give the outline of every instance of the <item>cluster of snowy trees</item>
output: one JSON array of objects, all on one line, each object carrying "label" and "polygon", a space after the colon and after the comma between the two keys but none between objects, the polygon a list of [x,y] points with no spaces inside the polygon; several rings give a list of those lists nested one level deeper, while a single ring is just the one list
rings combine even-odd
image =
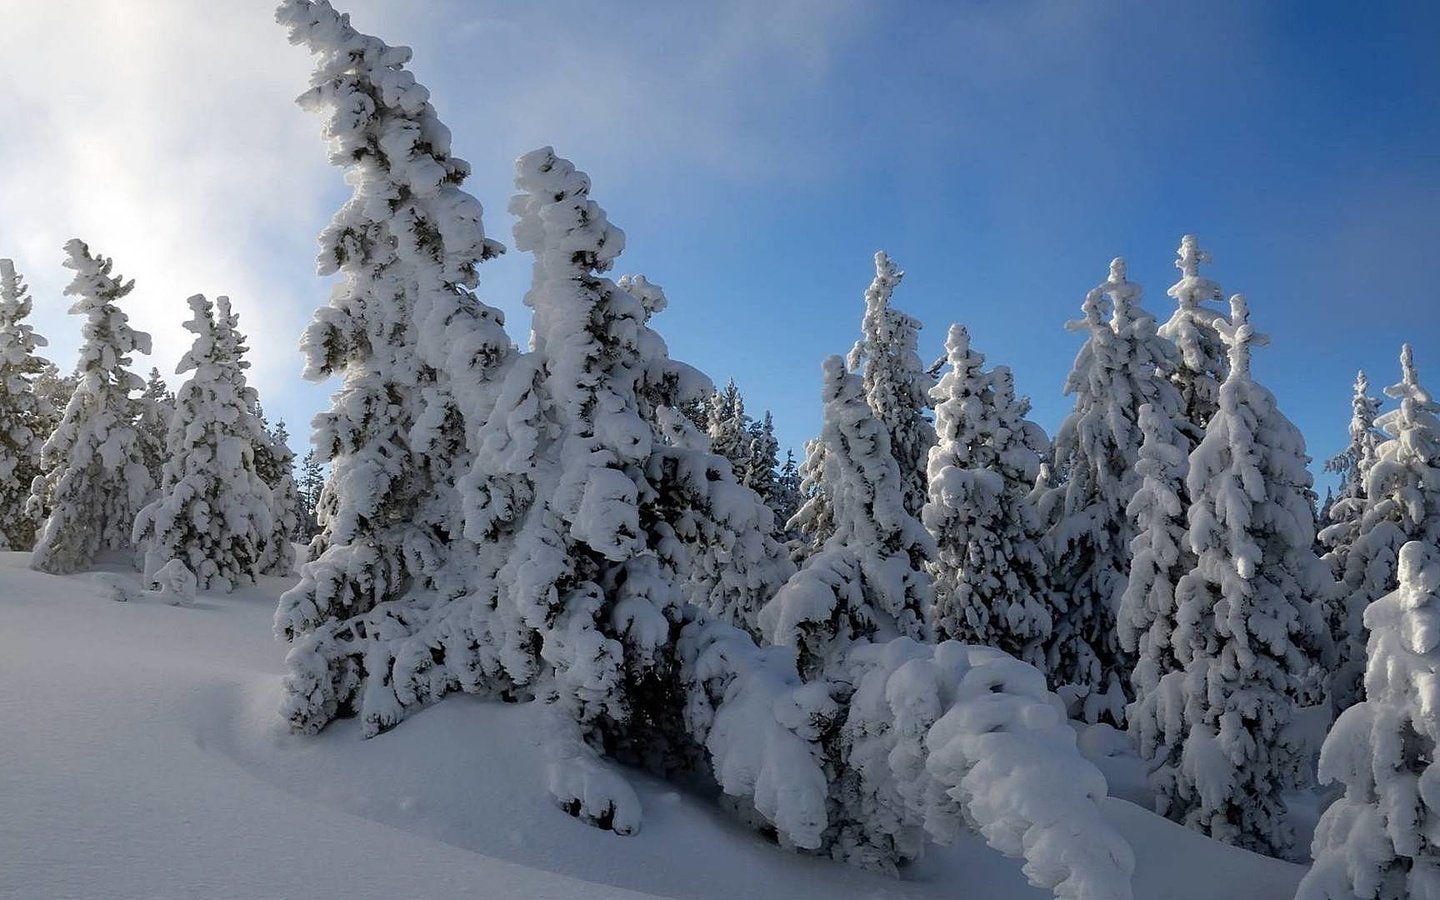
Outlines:
[{"label": "cluster of snowy trees", "polygon": [[1341,489],[1318,511],[1303,438],[1251,372],[1251,352],[1265,345],[1245,300],[1200,273],[1209,256],[1189,234],[1180,240],[1169,320],[1159,324],[1118,258],[1067,327],[1084,340],[1064,389],[1075,405],[1052,438],[1034,421],[1008,367],[988,364],[960,323],[949,327],[943,358],[927,367],[917,352],[921,323],[893,304],[904,273],[879,252],[853,349],[822,362],[823,431],[782,465],[771,414],[751,417],[733,380],[723,388],[671,356],[654,323],[670,299],[642,274],[611,278],[626,237],[592,198],[589,178],[547,146],[516,161],[514,248],[533,257],[529,341],[515,341],[501,312],[478,298],[479,268],[500,253],[427,92],[406,69],[410,52],[359,32],[324,0],[284,0],[276,17],[319,61],[302,105],[326,115],[325,138],[354,193],[321,236],[320,273],[341,279],[302,337],[308,379],[343,379],[297,471],[283,422],[271,429],[246,378],[245,341],[227,298],[190,297],[192,345],[176,372],[188,378],[173,396],[154,370],[148,384],[129,368],[150,345],[116,304],[134,287],[78,240],[66,246],[85,343],[71,380],[38,356],[25,284],[0,260],[0,543],[33,550],[36,569],[69,573],[107,550],[136,550],[148,584],[178,599],[293,570],[292,539],[313,535],[296,584],[279,599],[274,631],[290,644],[282,713],[306,734],[351,715],[373,736],[453,692],[544,702],[553,713],[551,793],[566,812],[626,834],[642,824],[638,799],[607,759],[712,783],[742,815],[786,846],[888,871],[968,827],[1025,863],[1030,880],[1065,897],[1128,897],[1132,854],[1099,814],[1105,779],[1079,755],[1068,718],[1125,728],[1149,766],[1160,812],[1219,840],[1281,857],[1294,851],[1283,793],[1315,785],[1313,753],[1291,727],[1301,707],[1339,717],[1319,759],[1319,777],[1345,785],[1316,832],[1307,898],[1440,896],[1430,763],[1440,731],[1434,680],[1440,621],[1440,409],[1420,384],[1408,345],[1390,412],[1357,379],[1349,446],[1327,464]]},{"label": "cluster of snowy trees", "polygon": [[70,312],[84,317],[79,365],[66,379],[36,352],[47,343],[25,321],[34,304],[11,260],[0,260],[0,409],[6,428],[0,452],[0,542],[8,549],[33,550],[32,567],[59,575],[87,567],[104,551],[134,552],[142,564],[146,581],[182,603],[200,589],[227,589],[263,574],[290,574],[295,561],[291,540],[303,534],[304,501],[297,490],[283,422],[273,432],[262,421],[256,392],[245,384],[245,343],[226,297],[213,304],[200,294],[188,300],[195,318],[185,324],[197,337],[176,373],[193,373],[175,396],[154,368],[146,381],[133,371],[134,354],[151,352],[150,335],[133,329],[119,303],[135,285],[114,273],[112,260],[93,254],[85,243],[74,239],[65,246],[65,266],[75,273],[66,293],[74,298]]},{"label": "cluster of snowy trees", "polygon": [[[1040,667],[1075,718],[1126,727],[1150,768],[1159,812],[1227,843],[1286,858],[1296,851],[1282,794],[1315,785],[1313,749],[1298,742],[1292,724],[1301,708],[1328,718],[1366,699],[1368,609],[1401,588],[1400,550],[1409,541],[1434,549],[1440,539],[1440,448],[1436,407],[1419,382],[1408,345],[1401,353],[1402,382],[1387,390],[1399,408],[1382,414],[1362,375],[1357,383],[1350,446],[1327,465],[1342,476],[1340,496],[1317,511],[1303,438],[1251,373],[1250,352],[1268,342],[1252,325],[1245,296],[1231,296],[1228,311],[1209,307],[1225,295],[1199,269],[1210,257],[1187,235],[1178,249],[1173,315],[1158,326],[1119,258],[1082,303],[1083,317],[1067,326],[1086,338],[1065,387],[1076,406],[1051,440],[1033,423],[1006,367],[987,368],[962,325],[951,326],[944,360],[928,370],[918,364],[914,321],[888,305],[899,274],[882,253],[867,301],[863,338],[848,367],[864,377],[864,388],[848,387],[838,359],[825,364],[826,430],[806,455],[800,513],[792,521],[801,569],[766,609],[768,641],[798,645],[803,661],[844,629],[933,636],[993,647]],[[899,519],[907,494],[894,501],[892,463],[901,485],[920,484],[927,492],[916,534]],[[1412,840],[1372,856],[1393,872],[1436,859]],[[905,579],[921,569],[933,576],[933,598],[920,600],[919,632],[907,632],[914,603]],[[1421,737],[1400,756],[1416,778],[1433,755],[1434,741]],[[863,535],[836,510],[863,497]],[[1374,737],[1378,772],[1395,762],[1395,749]],[[1321,777],[1350,782],[1338,768],[1321,766]],[[841,608],[863,610],[857,622],[834,617]],[[1315,847],[1346,840],[1321,832]]]},{"label": "cluster of snowy trees", "polygon": [[[1223,841],[1278,856],[1294,852],[1282,793],[1313,784],[1311,752],[1290,727],[1300,707],[1344,713],[1359,701],[1367,604],[1399,595],[1402,543],[1435,543],[1434,412],[1405,353],[1401,409],[1382,416],[1361,387],[1340,496],[1319,518],[1303,439],[1251,373],[1251,351],[1265,344],[1244,300],[1200,273],[1209,258],[1192,235],[1181,239],[1169,320],[1158,324],[1118,258],[1068,327],[1085,339],[1065,387],[1076,405],[1052,439],[1033,421],[1007,367],[988,367],[962,325],[950,328],[944,359],[927,368],[917,352],[920,323],[892,304],[904,273],[880,252],[854,349],[823,363],[824,427],[799,464],[780,465],[771,418],[750,419],[734,382],[716,391],[702,374],[671,359],[651,323],[669,300],[644,276],[607,277],[626,241],[590,196],[590,180],[547,147],[517,161],[515,247],[534,256],[528,350],[508,338],[502,314],[476,297],[479,265],[498,253],[426,92],[404,68],[409,52],[357,32],[326,3],[289,0],[278,16],[321,61],[304,105],[330,113],[325,135],[356,193],[322,237],[321,271],[345,277],[304,338],[310,377],[345,376],[345,386],[317,429],[316,460],[331,465],[310,560],[277,611],[276,633],[293,643],[284,710],[296,729],[314,732],[338,716],[358,715],[373,735],[453,691],[543,700],[555,711],[553,794],[568,812],[626,833],[640,824],[636,797],[599,757],[707,777],[785,844],[884,869],[964,823],[1029,861],[1032,878],[1059,891],[1121,897],[1130,854],[1094,814],[1100,789],[1062,728],[1065,716],[1126,727],[1151,768],[1161,813]],[[1393,847],[1370,855],[1388,874],[1428,866],[1429,845],[1390,830]],[[1373,806],[1376,792],[1328,764],[1321,774],[1347,781],[1349,809]],[[1417,705],[1417,684],[1388,677],[1391,694],[1365,703]],[[1042,794],[1074,818],[1048,845]],[[1367,811],[1321,831],[1316,847],[1336,843]],[[1429,764],[1427,737],[1400,757],[1412,769]]]},{"label": "cluster of snowy trees", "polygon": [[[737,810],[784,845],[886,870],[918,855],[927,839],[949,840],[967,826],[1026,862],[1030,878],[1064,896],[1128,897],[1132,854],[1099,814],[1105,781],[1078,753],[1061,704],[1036,668],[990,648],[930,642],[934,543],[917,517],[927,498],[913,471],[934,437],[914,382],[891,379],[893,366],[923,372],[907,338],[919,325],[887,307],[899,273],[883,259],[855,362],[862,376],[837,357],[826,362],[824,460],[810,481],[826,494],[801,504],[799,467],[779,465],[771,422],[747,418],[739,395],[671,357],[653,325],[669,298],[644,276],[610,277],[626,238],[591,197],[590,179],[547,147],[522,156],[516,164],[514,247],[533,256],[529,341],[513,341],[500,312],[475,296],[480,266],[503,249],[484,232],[481,205],[461,188],[470,167],[450,153],[450,134],[405,65],[410,52],[358,32],[326,3],[288,0],[278,17],[319,59],[304,105],[324,111],[331,155],[355,193],[321,237],[320,271],[343,278],[303,338],[310,378],[344,377],[331,410],[317,418],[315,458],[331,468],[319,505],[320,530],[296,586],[280,598],[275,631],[291,643],[283,711],[296,730],[314,732],[339,716],[358,716],[367,735],[383,731],[453,691],[541,701],[553,712],[551,792],[565,811],[625,834],[642,823],[637,796],[603,757],[715,784]],[[832,525],[822,540],[810,531],[787,547],[791,533],[821,514]],[[880,420],[870,404],[891,396],[895,419]],[[892,446],[910,459],[904,478]]]}]

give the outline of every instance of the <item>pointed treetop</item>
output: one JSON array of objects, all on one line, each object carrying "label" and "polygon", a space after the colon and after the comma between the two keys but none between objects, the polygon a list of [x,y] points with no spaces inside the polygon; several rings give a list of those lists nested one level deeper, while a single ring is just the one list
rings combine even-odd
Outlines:
[{"label": "pointed treetop", "polygon": [[28,293],[28,287],[15,269],[12,261],[8,259],[0,259],[0,322],[12,327],[17,327],[24,331],[33,347],[47,346],[49,341],[37,334],[28,326],[15,326],[20,320],[25,318],[31,313],[32,301]]},{"label": "pointed treetop", "polygon": [[[1418,386],[1418,375],[1413,358],[1413,348],[1408,342],[1402,345],[1400,357],[1402,369],[1402,383],[1397,386],[1405,389],[1402,393],[1409,394],[1410,390]],[[1389,394],[1393,397],[1400,396],[1402,394]]]},{"label": "pointed treetop", "polygon": [[1223,300],[1223,294],[1218,282],[1199,276],[1199,264],[1210,262],[1212,258],[1208,251],[1201,249],[1195,235],[1184,235],[1181,240],[1174,266],[1182,272],[1181,280],[1168,289],[1167,295],[1175,299],[1182,308],[1194,308],[1201,302]]},{"label": "pointed treetop", "polygon": [[1142,292],[1141,286],[1128,280],[1127,266],[1123,258],[1117,257],[1111,261],[1108,280],[1098,288],[1111,298],[1113,306],[1111,324],[1117,333],[1124,333],[1130,325],[1140,318],[1150,318],[1142,315],[1137,316],[1137,311]]},{"label": "pointed treetop", "polygon": [[16,271],[12,259],[0,259],[0,295],[6,302],[11,302],[24,295],[26,288]]},{"label": "pointed treetop", "polygon": [[[1402,406],[1409,404],[1412,408],[1406,415],[1413,416],[1421,412],[1440,413],[1440,404],[1435,403],[1429,391],[1419,383],[1418,374],[1413,357],[1413,347],[1408,343],[1402,345],[1400,358],[1402,370],[1402,382],[1386,388],[1385,392],[1387,396],[1401,401]],[[1387,427],[1385,423],[1393,420],[1394,416],[1390,414],[1380,423],[1382,427]]]},{"label": "pointed treetop", "polygon": [[64,267],[76,271],[76,276],[63,292],[67,295],[75,295],[83,298],[70,308],[72,313],[83,311],[85,298],[91,298],[105,302],[116,300],[128,294],[133,288],[135,283],[133,279],[127,282],[119,275],[112,276],[113,260],[102,256],[92,256],[86,243],[79,239],[70,239],[64,248],[68,258],[63,262]]},{"label": "pointed treetop", "polygon": [[874,259],[876,272],[875,278],[866,295],[867,305],[883,306],[887,304],[890,295],[903,278],[904,274],[884,250],[876,252]]},{"label": "pointed treetop", "polygon": [[1138,299],[1141,293],[1141,289],[1139,285],[1129,281],[1127,265],[1123,257],[1116,257],[1110,262],[1108,279],[1099,288],[1112,298],[1116,304],[1128,304]]},{"label": "pointed treetop", "polygon": [[977,368],[984,363],[984,355],[971,349],[970,336],[965,325],[954,322],[949,328],[946,341],[946,360],[957,370],[963,370],[969,368]]},{"label": "pointed treetop", "polygon": [[485,236],[480,202],[459,187],[471,172],[468,162],[450,155],[451,134],[430,103],[430,92],[403,67],[411,60],[411,50],[354,30],[347,15],[337,12],[327,0],[283,0],[275,11],[276,21],[287,27],[291,44],[303,45],[320,58],[311,79],[311,89],[297,100],[304,109],[329,111],[325,131],[332,163],[350,171],[355,185],[370,184],[369,190],[355,194],[373,201],[348,210],[352,220],[346,225],[339,218],[323,236],[318,273],[325,276],[354,263],[366,248],[357,235],[367,233],[354,221],[411,219],[414,227],[394,229],[394,242],[376,242],[404,260],[440,264],[445,284],[474,289],[478,284],[477,264],[505,252],[503,246]]},{"label": "pointed treetop", "polygon": [[1223,317],[1217,317],[1214,321],[1213,325],[1229,348],[1229,358],[1232,375],[1249,376],[1250,351],[1252,346],[1264,346],[1269,343],[1268,335],[1255,331],[1248,321],[1249,315],[1248,301],[1243,294],[1235,294],[1230,299],[1231,313],[1228,323]]},{"label": "pointed treetop", "polygon": [[1190,278],[1198,277],[1199,263],[1211,261],[1211,256],[1209,252],[1199,248],[1196,236],[1192,234],[1182,235],[1180,246],[1177,251],[1176,268],[1181,270],[1183,276]]},{"label": "pointed treetop", "polygon": [[[572,267],[603,272],[608,270],[625,246],[625,232],[610,223],[605,213],[588,195],[591,185],[587,175],[577,170],[569,160],[558,157],[552,147],[546,146],[520,156],[516,162],[516,185],[523,192],[510,200],[509,210],[520,219],[513,227],[517,248],[523,251],[542,249],[564,268]],[[547,262],[536,258],[537,269]]]},{"label": "pointed treetop", "polygon": [[855,344],[846,358],[846,364],[851,371],[861,373],[865,368],[867,356],[877,351],[874,343],[882,335],[892,332],[895,326],[893,322],[887,323],[886,315],[894,315],[897,321],[909,320],[918,331],[919,323],[899,312],[889,309],[889,302],[895,288],[905,275],[883,250],[875,253],[875,277],[865,291],[865,312],[862,319],[862,336]]}]

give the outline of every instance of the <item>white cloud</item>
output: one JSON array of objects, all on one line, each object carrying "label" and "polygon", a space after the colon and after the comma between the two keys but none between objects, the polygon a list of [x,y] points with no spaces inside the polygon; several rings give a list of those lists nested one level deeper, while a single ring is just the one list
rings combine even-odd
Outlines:
[{"label": "white cloud", "polygon": [[[68,367],[78,342],[78,322],[66,316],[61,245],[80,236],[138,284],[125,306],[135,324],[155,336],[154,363],[168,376],[191,339],[181,326],[190,293],[229,294],[252,341],[253,378],[270,410],[301,420],[324,404],[325,388],[298,388],[297,334],[328,288],[312,275],[315,235],[345,195],[338,173],[327,165],[317,120],[291,102],[308,84],[310,57],[287,43],[268,0],[198,3],[175,0],[73,0],[62,4],[0,0],[7,50],[0,58],[0,91],[7,124],[0,131],[0,255],[13,256],[33,287],[39,329],[50,338],[55,362]],[[786,100],[818,88],[830,66],[829,46],[854,30],[857,6],[816,0],[756,0],[713,13],[664,4],[627,6],[624,16],[597,17],[589,4],[392,4],[361,0],[339,5],[352,11],[358,28],[418,48],[414,67],[457,134],[457,152],[478,165],[471,187],[489,202],[489,229],[505,241],[510,227],[502,209],[514,155],[550,142],[623,189],[658,166],[698,166],[719,177],[754,178],[776,169],[788,134]],[[511,258],[497,268],[502,296],[486,298],[518,313],[525,264]]]},{"label": "white cloud", "polygon": [[7,51],[0,60],[0,78],[17,96],[6,102],[8,126],[0,133],[0,252],[15,257],[31,281],[39,326],[50,338],[56,363],[68,367],[78,341],[78,322],[63,315],[68,304],[60,295],[70,273],[60,267],[64,240],[81,236],[95,251],[115,258],[117,270],[138,282],[125,304],[135,325],[155,335],[155,357],[137,362],[170,373],[192,337],[181,328],[189,294],[230,295],[255,348],[255,381],[274,393],[299,370],[293,350],[310,301],[295,293],[296,274],[312,270],[313,223],[332,185],[314,124],[289,102],[305,86],[308,60],[288,45],[264,3],[195,4],[169,0],[14,5],[4,13]]}]

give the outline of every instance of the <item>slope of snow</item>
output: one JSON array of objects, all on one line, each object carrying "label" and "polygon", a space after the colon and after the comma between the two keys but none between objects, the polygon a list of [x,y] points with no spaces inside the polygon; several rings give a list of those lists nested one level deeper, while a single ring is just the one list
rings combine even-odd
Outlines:
[{"label": "slope of snow", "polygon": [[[192,608],[171,607],[146,598],[121,604],[97,574],[56,577],[27,570],[25,554],[0,553],[0,836],[0,898],[452,898],[736,898],[1042,898],[1011,862],[972,838],[953,848],[934,848],[896,880],[779,850],[708,802],[655,779],[627,772],[646,810],[641,832],[629,838],[598,830],[565,816],[547,800],[538,708],[453,697],[387,733],[364,742],[355,722],[337,722],[317,737],[291,736],[277,716],[285,647],[270,639],[275,597],[292,581],[272,578],[229,596],[202,594]],[[1258,899],[1291,897],[1302,869],[1224,846],[1114,798],[1105,813],[1137,850],[1136,898],[1179,900],[1241,896]]]}]

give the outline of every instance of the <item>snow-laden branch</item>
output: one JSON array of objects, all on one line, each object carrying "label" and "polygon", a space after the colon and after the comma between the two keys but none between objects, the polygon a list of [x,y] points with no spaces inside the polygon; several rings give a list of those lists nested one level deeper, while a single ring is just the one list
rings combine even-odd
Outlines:
[{"label": "snow-laden branch", "polygon": [[920,853],[926,838],[947,844],[969,827],[1004,854],[1025,860],[1024,871],[1032,883],[1074,900],[1131,897],[1132,849],[1106,822],[1099,807],[1108,790],[1102,773],[1080,755],[1058,699],[1048,691],[1040,671],[993,649],[946,642],[936,646],[902,638],[884,643],[857,642],[847,656],[847,679],[800,681],[791,654],[779,648],[758,648],[740,631],[717,621],[696,621],[686,628],[680,644],[683,676],[690,690],[686,722],[710,755],[715,776],[724,793],[747,800],[787,846],[817,851],[869,867],[889,868]]}]

